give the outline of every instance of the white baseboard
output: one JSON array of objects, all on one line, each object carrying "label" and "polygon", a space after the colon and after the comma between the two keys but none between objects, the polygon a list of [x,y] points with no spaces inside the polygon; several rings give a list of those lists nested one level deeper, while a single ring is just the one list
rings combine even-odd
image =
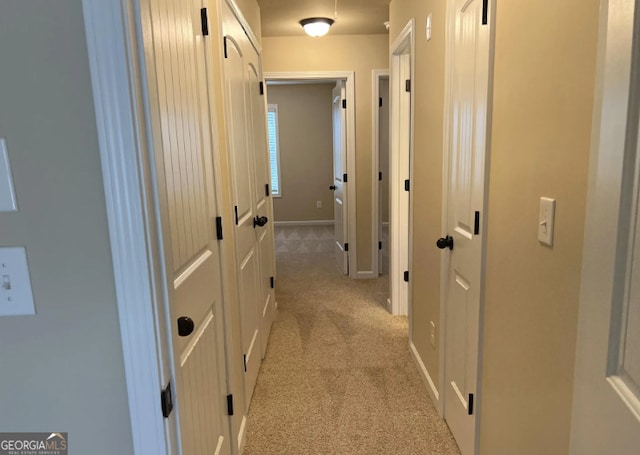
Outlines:
[{"label": "white baseboard", "polygon": [[334,225],[334,220],[310,220],[308,221],[274,221],[274,226],[311,226],[330,225]]},{"label": "white baseboard", "polygon": [[357,271],[356,274],[356,278],[359,279],[366,279],[377,278],[378,276],[375,272],[371,271]]},{"label": "white baseboard", "polygon": [[427,386],[427,388],[436,408],[438,408],[439,398],[439,393],[432,379],[413,342],[414,341],[409,341],[410,349],[412,356],[421,375]]}]

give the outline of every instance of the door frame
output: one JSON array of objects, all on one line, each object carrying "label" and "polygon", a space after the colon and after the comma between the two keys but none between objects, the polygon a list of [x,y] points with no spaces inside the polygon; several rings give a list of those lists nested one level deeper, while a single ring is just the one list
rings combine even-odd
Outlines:
[{"label": "door frame", "polygon": [[[380,89],[380,80],[384,78],[390,79],[390,72],[388,69],[374,69],[372,72],[372,145],[373,143],[372,169],[372,234],[373,232],[371,249],[372,253],[372,277],[378,277],[380,269],[379,258],[380,252],[378,247],[378,243],[381,239],[380,218],[380,184],[378,176],[380,168],[380,145],[379,141],[380,125],[379,93]],[[389,178],[389,176],[383,176],[383,178]]]},{"label": "door frame", "polygon": [[[638,77],[637,41],[640,22],[638,16],[640,8],[634,0],[601,0],[600,7],[599,34],[595,84],[587,201],[584,229],[584,239],[573,387],[573,398],[570,434],[570,454],[584,453],[582,448],[589,443],[581,439],[581,431],[595,423],[591,417],[595,408],[586,404],[593,396],[593,383],[583,381],[594,373],[588,359],[592,357],[605,358],[612,347],[612,341],[620,332],[619,324],[616,320],[623,311],[621,303],[625,298],[625,275],[628,268],[626,254],[621,254],[627,247],[628,233],[622,234],[621,224],[629,224],[635,203],[629,194],[634,192],[633,187],[638,157],[638,136],[639,132],[637,106],[639,94],[634,87]],[[627,402],[623,404],[636,419],[640,418],[637,408],[631,406],[618,384],[619,378],[611,376],[613,364],[609,364],[598,371],[603,381],[607,381],[612,389],[609,393],[623,396]],[[599,327],[602,322],[594,323],[596,314],[607,320],[608,335]],[[610,412],[608,408],[596,405],[598,412]],[[604,346],[593,340],[606,339],[610,340]],[[594,438],[601,438],[601,433],[595,431]],[[611,435],[604,440],[610,443]]]},{"label": "door frame", "polygon": [[[409,125],[402,125],[397,98],[394,94],[404,91],[403,82],[399,76],[402,55],[409,55],[410,75],[410,80],[415,82],[415,21],[412,17],[390,47],[390,74],[389,78],[390,96],[390,165],[389,169],[390,201],[390,291],[392,315],[409,315],[409,339],[412,338],[413,324],[411,314],[411,279],[405,285],[401,269],[406,262],[410,278],[412,274],[412,251],[413,239],[411,221],[411,199],[408,207],[403,207],[401,200],[403,182],[404,178],[399,167],[401,161],[409,162],[410,171],[409,180],[412,180],[413,165],[415,89],[410,91],[410,120]],[[407,150],[402,150],[400,143],[401,129],[409,126],[409,146]],[[403,233],[408,233],[408,247],[403,246]]]},{"label": "door frame", "polygon": [[179,454],[177,412],[173,412],[168,419],[163,418],[159,393],[171,379],[171,345],[166,322],[165,295],[158,230],[156,224],[154,173],[151,163],[152,145],[148,140],[149,117],[147,110],[140,43],[139,1],[134,0],[115,1],[82,0],[94,102],[114,273],[116,296],[123,350],[134,453],[138,455]]},{"label": "door frame", "polygon": [[[482,247],[479,311],[477,381],[474,418],[476,427],[474,453],[479,453],[481,426],[480,411],[482,407],[483,339],[484,335],[485,279],[490,175],[490,159],[493,99],[493,75],[495,51],[495,10],[496,0],[487,0],[487,24],[489,28],[489,51],[487,107],[485,151],[484,198],[483,214],[480,227]],[[442,205],[441,231],[444,235],[447,231],[449,175],[453,127],[451,120],[453,112],[453,78],[455,31],[456,22],[455,0],[447,0],[445,32],[445,77],[443,131]],[[439,415],[446,419],[444,409],[447,387],[445,387],[447,362],[446,350],[447,287],[449,278],[450,254],[442,254],[441,258],[439,347],[440,369],[439,373],[440,395],[436,405]]]},{"label": "door frame", "polygon": [[345,80],[346,95],[347,149],[347,165],[346,172],[348,176],[347,201],[347,214],[349,253],[349,277],[354,278],[363,278],[357,270],[356,211],[356,187],[355,134],[355,71],[302,71],[300,72],[264,72],[263,77],[267,83],[275,81],[285,82],[308,81],[326,82],[340,80]]}]

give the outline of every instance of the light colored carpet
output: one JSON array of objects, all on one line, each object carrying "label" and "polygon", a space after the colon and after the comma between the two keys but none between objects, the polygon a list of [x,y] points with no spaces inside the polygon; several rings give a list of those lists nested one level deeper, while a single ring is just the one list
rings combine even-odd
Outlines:
[{"label": "light colored carpet", "polygon": [[261,369],[250,410],[245,455],[362,454],[460,454],[445,423],[439,418],[409,353],[407,318],[390,316],[382,306],[387,294],[386,280],[353,280],[343,276],[337,270],[331,253],[313,253],[297,254],[280,252],[277,256],[278,277],[276,290],[279,312],[273,326],[266,357]]}]

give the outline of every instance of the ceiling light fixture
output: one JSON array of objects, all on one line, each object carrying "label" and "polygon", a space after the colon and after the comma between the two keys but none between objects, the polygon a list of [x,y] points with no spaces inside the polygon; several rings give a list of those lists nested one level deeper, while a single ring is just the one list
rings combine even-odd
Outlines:
[{"label": "ceiling light fixture", "polygon": [[310,18],[304,19],[299,22],[303,28],[306,34],[312,37],[319,37],[323,36],[327,34],[331,26],[334,22],[334,20],[329,18],[323,17],[317,17],[315,18]]}]

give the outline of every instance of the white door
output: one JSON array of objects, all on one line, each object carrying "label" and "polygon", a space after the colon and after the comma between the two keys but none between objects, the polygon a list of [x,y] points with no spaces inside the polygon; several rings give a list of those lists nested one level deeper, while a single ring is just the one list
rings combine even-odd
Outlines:
[{"label": "white door", "polygon": [[203,40],[199,18],[200,0],[190,0],[176,3],[165,0],[150,0],[144,5],[151,27],[145,30],[144,41],[150,91],[149,95],[157,176],[164,260],[168,287],[170,323],[173,348],[175,386],[182,453],[188,455],[230,453],[229,424],[226,415],[226,382],[222,312],[220,258],[214,226],[217,213],[212,163],[211,116],[208,110],[204,60]]},{"label": "white door", "polygon": [[275,315],[275,253],[273,222],[273,214],[270,184],[268,141],[266,127],[265,85],[261,76],[259,55],[252,46],[248,51],[246,64],[248,80],[247,89],[249,116],[250,133],[249,137],[254,167],[254,202],[257,219],[254,225],[257,247],[259,253],[260,263],[258,278],[258,287],[260,306],[259,310],[262,356],[265,356],[271,326]]},{"label": "white door", "polygon": [[484,213],[485,193],[485,169],[489,42],[488,25],[482,25],[483,13],[483,0],[456,0],[454,55],[452,78],[452,96],[451,147],[449,159],[447,202],[447,233],[450,239],[440,239],[438,244],[450,258],[447,279],[446,301],[444,410],[445,418],[463,455],[474,453],[475,449],[477,411],[474,407],[474,398],[477,392],[479,327],[481,288],[481,263],[483,254],[481,217]]},{"label": "white door", "polygon": [[225,55],[224,64],[226,113],[235,226],[235,245],[240,305],[240,317],[245,370],[245,410],[248,410],[268,336],[275,307],[274,293],[270,285],[270,279],[274,274],[274,257],[271,198],[265,195],[265,185],[269,182],[267,169],[268,151],[266,144],[264,97],[259,94],[261,72],[259,56],[238,20],[226,2],[222,2],[221,13]]},{"label": "white door", "polygon": [[640,76],[631,70],[640,63],[638,54],[631,46],[640,36],[640,26],[633,19],[639,10],[633,0],[609,1],[606,28],[601,28],[601,40],[606,38],[606,53],[599,66],[603,71],[596,88],[596,127],[599,131],[591,159],[591,174],[585,231],[580,309],[579,318],[570,453],[576,455],[593,455],[606,453],[624,455],[638,454],[640,449],[640,187],[640,152],[638,143],[640,99],[629,89],[640,86]]},{"label": "white door", "polygon": [[332,92],[333,102],[333,154],[334,180],[331,188],[334,192],[335,252],[336,262],[340,270],[345,274],[349,274],[348,259],[348,248],[347,183],[344,178],[346,174],[347,165],[346,160],[346,118],[345,109],[342,104],[346,102],[346,92],[344,82],[338,82]]}]

